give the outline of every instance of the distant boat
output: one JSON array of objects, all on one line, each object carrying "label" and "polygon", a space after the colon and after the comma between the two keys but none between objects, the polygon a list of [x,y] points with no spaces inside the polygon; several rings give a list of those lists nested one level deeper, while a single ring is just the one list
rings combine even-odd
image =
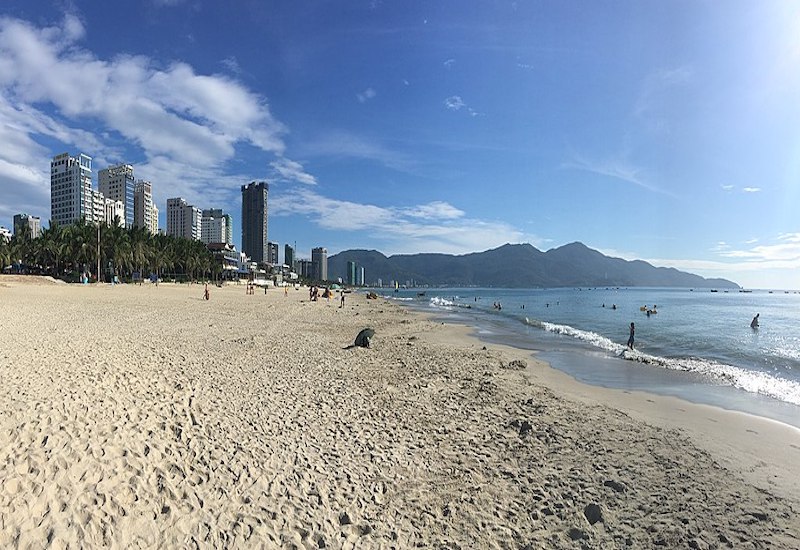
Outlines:
[{"label": "distant boat", "polygon": [[422,292],[418,292],[417,295],[419,297],[423,297],[427,294],[424,291]]},{"label": "distant boat", "polygon": [[710,292],[715,293],[719,291],[716,289],[711,289]]},{"label": "distant boat", "polygon": [[752,290],[742,289],[740,289],[739,292],[742,293],[752,293]]}]

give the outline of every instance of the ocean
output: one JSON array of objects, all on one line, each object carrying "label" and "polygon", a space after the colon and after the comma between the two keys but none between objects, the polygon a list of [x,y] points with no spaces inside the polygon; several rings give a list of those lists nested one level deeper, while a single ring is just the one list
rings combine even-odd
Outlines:
[{"label": "ocean", "polygon": [[[677,396],[687,400],[755,414],[800,427],[800,293],[779,291],[740,292],[733,290],[638,288],[512,289],[451,288],[447,289],[415,289],[381,292],[387,298],[433,314],[445,321],[458,322],[472,326],[481,340],[537,351],[537,357],[583,382],[594,385]],[[626,349],[630,323],[635,322],[635,351]],[[759,313],[760,328],[751,329],[750,322]]]}]

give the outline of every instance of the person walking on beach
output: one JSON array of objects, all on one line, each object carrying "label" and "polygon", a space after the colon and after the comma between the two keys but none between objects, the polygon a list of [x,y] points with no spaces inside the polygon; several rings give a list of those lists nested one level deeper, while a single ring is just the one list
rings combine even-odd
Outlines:
[{"label": "person walking on beach", "polygon": [[209,300],[210,298],[210,293],[207,282],[205,285],[204,294],[204,298],[205,300]]},{"label": "person walking on beach", "polygon": [[755,317],[752,320],[750,325],[751,329],[755,329],[754,330],[759,328],[759,319],[760,313],[757,313]]},{"label": "person walking on beach", "polygon": [[341,292],[340,306],[338,307],[343,308],[345,304],[345,293],[343,292]]},{"label": "person walking on beach", "polygon": [[634,349],[634,341],[635,327],[633,322],[631,322],[630,325],[630,334],[629,338],[627,342],[627,347],[632,350]]}]

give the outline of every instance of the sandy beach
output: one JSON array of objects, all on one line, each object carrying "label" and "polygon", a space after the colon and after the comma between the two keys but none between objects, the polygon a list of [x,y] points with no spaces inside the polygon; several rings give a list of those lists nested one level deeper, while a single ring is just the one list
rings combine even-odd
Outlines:
[{"label": "sandy beach", "polygon": [[[203,285],[82,286],[0,276],[0,548],[260,548],[800,548],[799,431],[782,424],[662,397],[593,388],[575,382],[520,351],[478,342],[462,327],[444,325],[389,302],[350,293],[342,309],[337,300],[310,302],[307,289],[246,292],[244,286],[212,287],[210,301],[203,300]],[[344,349],[365,326],[376,330],[370,349]]]}]

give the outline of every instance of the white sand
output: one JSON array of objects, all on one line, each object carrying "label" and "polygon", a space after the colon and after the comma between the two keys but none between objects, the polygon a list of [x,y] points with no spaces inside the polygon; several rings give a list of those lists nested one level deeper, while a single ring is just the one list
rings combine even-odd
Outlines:
[{"label": "white sand", "polygon": [[[689,547],[700,548],[800,548],[797,494],[773,489],[729,466],[746,453],[731,447],[718,454],[693,442],[694,435],[602,405],[603,393],[578,395],[551,381],[552,370],[532,363],[526,372],[504,368],[515,353],[463,339],[446,343],[449,329],[387,303],[350,295],[343,310],[336,301],[309,303],[307,292],[272,290],[247,297],[244,287],[212,288],[210,302],[202,300],[202,286],[103,286],[30,285],[0,276],[0,547],[190,547],[407,548],[415,546],[453,547],[608,548]],[[365,325],[376,329],[372,349],[343,349]]]}]

